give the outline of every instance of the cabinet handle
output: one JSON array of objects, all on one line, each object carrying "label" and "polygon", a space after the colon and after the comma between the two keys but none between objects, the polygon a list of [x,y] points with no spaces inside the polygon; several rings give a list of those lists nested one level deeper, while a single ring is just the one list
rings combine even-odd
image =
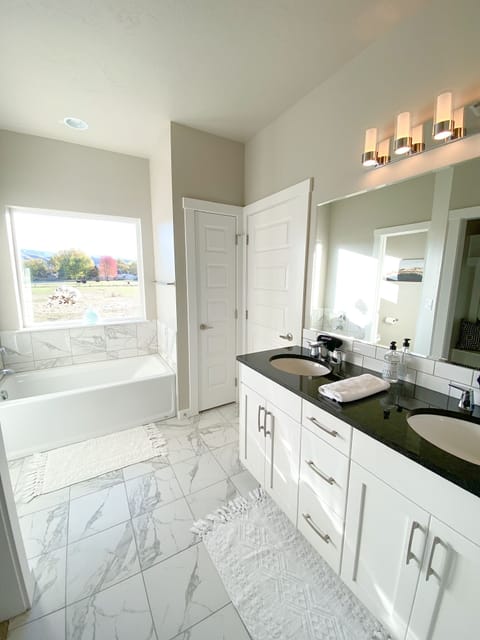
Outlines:
[{"label": "cabinet handle", "polygon": [[322,425],[313,417],[308,417],[307,419],[312,422],[315,426],[319,428],[328,434],[333,437],[337,437],[338,433],[338,432],[334,430],[330,430]]},{"label": "cabinet handle", "polygon": [[274,421],[274,415],[270,411],[266,411],[265,416],[265,424],[266,426],[266,420],[267,416],[271,416],[271,423],[270,428],[268,431],[265,426],[265,436],[270,436],[271,440],[271,457],[270,480],[270,488],[273,489],[274,469],[274,430],[275,426]]},{"label": "cabinet handle", "polygon": [[304,519],[307,523],[324,542],[328,544],[331,540],[330,536],[327,534],[322,532],[315,523],[309,513],[303,513],[302,515]]},{"label": "cabinet handle", "polygon": [[248,401],[248,396],[246,393],[245,395],[244,410],[245,422],[244,429],[245,433],[244,437],[244,441],[245,461],[247,458],[247,444],[248,440],[247,435],[247,419],[248,411],[247,413]]},{"label": "cabinet handle", "polygon": [[356,582],[358,573],[360,556],[360,550],[362,538],[364,521],[365,501],[367,488],[365,483],[362,483],[361,490],[359,510],[359,517],[357,531],[357,536],[355,546],[354,565],[353,563],[352,581]]},{"label": "cabinet handle", "polygon": [[437,545],[441,545],[448,551],[448,547],[438,536],[434,536],[428,563],[426,573],[426,581],[429,581],[429,579],[433,574],[437,578],[440,583],[442,580],[442,576],[435,571],[432,567],[435,552]]},{"label": "cabinet handle", "polygon": [[258,432],[261,432],[263,428],[264,432],[265,431],[265,415],[264,418],[264,424],[262,425],[261,426],[260,420],[261,416],[261,412],[264,411],[265,413],[265,407],[264,407],[260,405],[258,406],[257,419],[257,426]]},{"label": "cabinet handle", "polygon": [[312,460],[305,460],[306,464],[322,479],[326,482],[331,485],[335,484],[335,481],[333,477],[330,477],[324,474],[315,464]]},{"label": "cabinet handle", "polygon": [[419,564],[421,564],[419,560],[411,550],[412,545],[414,536],[416,529],[422,529],[421,525],[417,521],[412,521],[407,549],[406,560],[406,565],[408,566],[411,560],[415,560]]}]

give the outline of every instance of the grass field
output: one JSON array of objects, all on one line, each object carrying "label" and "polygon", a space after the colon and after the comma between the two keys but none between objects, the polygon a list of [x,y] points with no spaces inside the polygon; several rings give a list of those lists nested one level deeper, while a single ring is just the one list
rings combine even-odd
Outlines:
[{"label": "grass field", "polygon": [[[101,319],[121,319],[125,317],[133,317],[140,316],[140,290],[136,281],[127,281],[91,282],[84,283],[54,281],[56,282],[32,283],[31,294],[33,317],[35,323],[58,320],[65,321],[81,319],[88,309],[94,309]],[[75,288],[79,294],[76,304],[68,304],[48,306],[48,300],[58,286],[66,286]]]}]

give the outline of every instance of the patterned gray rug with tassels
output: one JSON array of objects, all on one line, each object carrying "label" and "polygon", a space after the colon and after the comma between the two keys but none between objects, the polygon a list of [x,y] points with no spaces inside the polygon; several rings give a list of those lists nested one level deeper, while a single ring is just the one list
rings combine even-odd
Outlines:
[{"label": "patterned gray rug with tassels", "polygon": [[240,498],[195,524],[194,531],[201,536],[232,600],[254,640],[387,640],[388,635],[380,624],[360,602],[296,529],[284,514],[262,490],[257,489],[250,500]]}]

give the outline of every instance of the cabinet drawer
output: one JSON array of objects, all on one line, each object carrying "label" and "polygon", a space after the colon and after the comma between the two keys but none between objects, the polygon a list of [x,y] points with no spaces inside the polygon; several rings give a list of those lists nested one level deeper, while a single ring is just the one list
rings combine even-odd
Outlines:
[{"label": "cabinet drawer", "polygon": [[331,415],[327,412],[304,400],[302,402],[302,424],[316,435],[341,452],[348,457],[350,452],[352,433],[352,427],[346,423]]},{"label": "cabinet drawer", "polygon": [[301,461],[301,482],[306,485],[321,498],[323,503],[330,507],[337,515],[343,519],[345,511],[346,494],[348,482],[349,460],[341,453],[305,428],[302,428]]},{"label": "cabinet drawer", "polygon": [[343,520],[337,516],[334,512],[321,502],[315,493],[305,483],[300,483],[299,494],[298,525],[299,530],[311,544],[315,548],[337,573],[339,573],[343,538]]},{"label": "cabinet drawer", "polygon": [[301,417],[301,398],[283,387],[248,367],[240,365],[240,379],[242,383],[246,385],[265,398],[266,401],[273,404],[296,421],[300,423]]}]

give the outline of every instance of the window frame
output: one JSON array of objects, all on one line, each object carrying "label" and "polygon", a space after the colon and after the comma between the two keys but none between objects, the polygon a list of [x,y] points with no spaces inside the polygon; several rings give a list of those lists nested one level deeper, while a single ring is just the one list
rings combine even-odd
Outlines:
[{"label": "window frame", "polygon": [[[46,209],[35,207],[9,206],[7,210],[7,230],[11,255],[12,273],[16,295],[19,321],[21,329],[26,331],[49,329],[49,330],[93,326],[102,326],[126,323],[146,322],[145,284],[143,258],[143,243],[141,223],[141,219],[133,217],[86,212]],[[67,218],[99,220],[106,222],[119,222],[135,224],[137,253],[137,275],[140,315],[123,318],[100,319],[95,325],[86,322],[82,319],[65,321],[34,322],[33,311],[29,319],[27,308],[24,282],[22,258],[16,232],[15,221],[16,214],[35,213],[47,216]]]}]

